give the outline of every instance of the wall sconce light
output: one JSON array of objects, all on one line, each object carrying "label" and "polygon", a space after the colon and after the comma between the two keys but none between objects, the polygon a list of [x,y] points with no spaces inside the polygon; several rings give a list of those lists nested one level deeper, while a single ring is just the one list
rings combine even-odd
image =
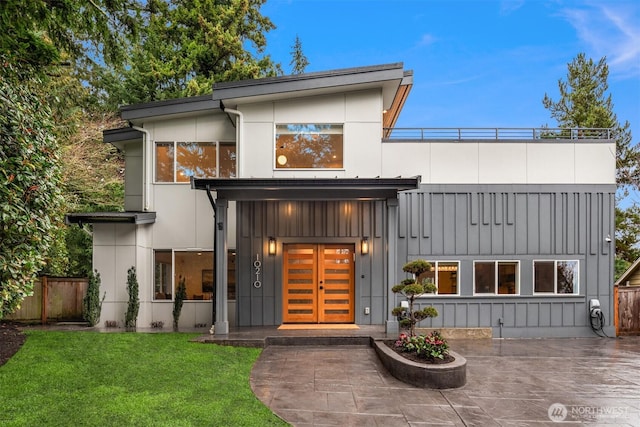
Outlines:
[{"label": "wall sconce light", "polygon": [[268,246],[268,254],[271,255],[276,255],[276,239],[273,237],[269,237]]},{"label": "wall sconce light", "polygon": [[364,236],[361,242],[361,254],[364,255],[368,254],[369,252],[369,241],[367,236]]},{"label": "wall sconce light", "polygon": [[611,243],[612,240],[610,235],[608,234],[605,239],[605,240],[607,243]]}]

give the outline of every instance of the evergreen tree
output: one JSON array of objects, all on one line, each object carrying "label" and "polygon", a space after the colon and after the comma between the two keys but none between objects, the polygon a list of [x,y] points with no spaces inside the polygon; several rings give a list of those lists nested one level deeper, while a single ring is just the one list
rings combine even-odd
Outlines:
[{"label": "evergreen tree", "polygon": [[568,70],[566,81],[559,79],[558,84],[560,99],[554,102],[546,93],[543,99],[543,104],[551,113],[551,117],[556,119],[559,127],[568,128],[606,128],[611,129],[616,142],[616,177],[618,186],[623,189],[628,186],[640,189],[640,148],[637,144],[633,145],[629,121],[621,126],[613,110],[612,95],[607,93],[608,87],[607,79],[609,72],[605,56],[596,63],[591,59],[587,59],[584,53],[580,53],[568,65]]},{"label": "evergreen tree", "polygon": [[101,70],[95,85],[101,93],[108,94],[108,103],[112,108],[120,105],[212,93],[212,83],[256,78],[281,74],[280,66],[274,63],[268,55],[263,55],[266,44],[265,33],[276,27],[269,19],[261,15],[259,9],[266,0],[149,0],[145,5],[141,43],[133,48],[130,59],[123,67],[107,68]]},{"label": "evergreen tree", "polygon": [[[630,188],[640,191],[640,144],[633,144],[629,121],[621,126],[613,110],[612,94],[607,93],[608,87],[607,81],[609,72],[604,56],[596,63],[581,53],[569,63],[566,80],[558,80],[560,99],[556,102],[546,93],[543,99],[543,104],[551,113],[552,118],[556,119],[559,127],[574,128],[610,128],[616,143],[616,177],[619,198],[627,196]],[[635,204],[623,210],[618,203],[616,207],[616,277],[620,274],[622,268],[635,260],[640,254],[638,243],[640,227],[638,223],[638,208]]]},{"label": "evergreen tree", "polygon": [[138,314],[140,305],[139,296],[139,286],[136,273],[136,269],[133,265],[128,271],[127,284],[127,290],[129,297],[127,311],[125,317],[125,327],[129,330],[135,330],[136,327]]},{"label": "evergreen tree", "polygon": [[299,74],[304,73],[305,69],[309,64],[308,58],[304,55],[301,41],[298,35],[296,35],[295,43],[292,47],[292,51],[290,52],[292,57],[290,64],[292,68],[291,74]]}]

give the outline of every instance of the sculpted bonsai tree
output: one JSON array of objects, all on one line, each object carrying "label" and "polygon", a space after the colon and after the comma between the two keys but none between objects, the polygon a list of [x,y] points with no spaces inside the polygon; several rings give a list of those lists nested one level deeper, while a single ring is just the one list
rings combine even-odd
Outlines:
[{"label": "sculpted bonsai tree", "polygon": [[409,308],[400,306],[393,309],[391,313],[395,316],[404,316],[400,321],[400,326],[408,328],[411,337],[415,337],[415,325],[419,322],[427,318],[437,317],[439,312],[432,306],[426,307],[421,310],[414,310],[415,299],[420,296],[426,293],[435,293],[436,287],[431,278],[419,279],[419,276],[431,269],[431,264],[423,260],[414,260],[404,265],[403,271],[412,274],[412,278],[404,280],[392,288],[392,292],[401,294],[407,298]]}]

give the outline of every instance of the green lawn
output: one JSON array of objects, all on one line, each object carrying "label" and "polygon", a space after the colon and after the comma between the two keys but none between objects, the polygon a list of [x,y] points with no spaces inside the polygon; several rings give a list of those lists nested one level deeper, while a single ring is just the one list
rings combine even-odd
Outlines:
[{"label": "green lawn", "polygon": [[249,383],[250,369],[260,353],[259,349],[238,348],[188,342],[197,335],[178,333],[113,333],[30,331],[25,345],[9,362],[0,368],[0,426],[270,426],[283,426],[287,424],[278,418],[252,394]]}]

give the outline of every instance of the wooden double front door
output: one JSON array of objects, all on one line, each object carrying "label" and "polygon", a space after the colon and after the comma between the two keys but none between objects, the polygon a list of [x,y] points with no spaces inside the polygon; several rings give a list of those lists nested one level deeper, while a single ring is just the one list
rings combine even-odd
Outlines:
[{"label": "wooden double front door", "polygon": [[283,323],[351,323],[355,322],[354,309],[354,252],[355,248],[353,244],[285,244],[283,249]]}]

